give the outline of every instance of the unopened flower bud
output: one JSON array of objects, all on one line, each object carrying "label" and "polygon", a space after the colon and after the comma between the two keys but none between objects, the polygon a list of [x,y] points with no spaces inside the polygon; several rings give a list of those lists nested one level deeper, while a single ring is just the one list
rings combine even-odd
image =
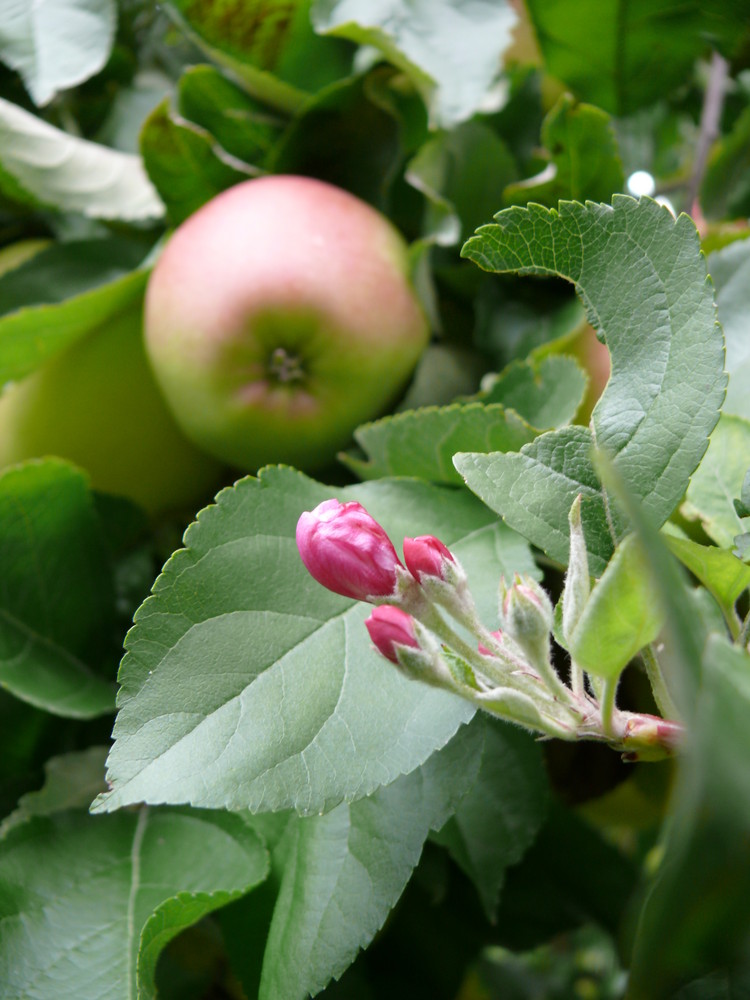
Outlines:
[{"label": "unopened flower bud", "polygon": [[503,629],[530,658],[534,666],[541,668],[546,664],[549,654],[549,637],[553,622],[554,612],[549,598],[543,588],[531,578],[517,576],[514,582],[509,588],[502,579],[500,590],[500,618]]},{"label": "unopened flower bud", "polygon": [[587,549],[581,521],[581,497],[580,493],[572,505],[569,517],[570,539],[570,556],[562,596],[562,633],[565,641],[569,643],[590,595],[590,582]]},{"label": "unopened flower bud", "polygon": [[445,581],[447,564],[455,563],[455,558],[447,547],[436,537],[429,535],[414,538],[406,537],[403,543],[404,561],[407,568],[418,582],[422,582],[423,577],[434,577]]},{"label": "unopened flower bud", "polygon": [[297,545],[303,562],[314,579],[333,592],[359,600],[390,596],[396,591],[399,569],[404,569],[386,532],[358,502],[339,503],[335,498],[321,503],[312,512],[304,512],[299,519],[296,531]]},{"label": "unopened flower bud", "polygon": [[365,622],[370,637],[378,652],[393,663],[398,664],[397,647],[420,648],[415,632],[415,623],[411,616],[399,608],[388,605],[376,606]]},{"label": "unopened flower bud", "polygon": [[[478,651],[481,655],[488,656],[493,656],[497,654],[480,642],[478,645]],[[504,635],[501,630],[496,630],[490,634],[501,643]]]}]

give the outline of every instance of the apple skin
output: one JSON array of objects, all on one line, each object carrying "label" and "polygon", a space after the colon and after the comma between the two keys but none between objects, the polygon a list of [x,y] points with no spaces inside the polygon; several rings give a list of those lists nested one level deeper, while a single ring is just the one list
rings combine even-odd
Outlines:
[{"label": "apple skin", "polygon": [[142,336],[141,301],[82,338],[25,379],[11,385],[0,398],[0,468],[28,459],[53,455],[70,460],[88,472],[94,489],[129,497],[152,514],[195,508],[196,504],[208,501],[220,480],[222,465],[201,452],[180,433],[155,383],[145,355]]},{"label": "apple skin", "polygon": [[157,379],[180,427],[200,448],[247,472],[269,463],[288,463],[310,472],[330,462],[360,424],[383,413],[403,389],[430,337],[427,321],[409,280],[406,242],[386,218],[360,199],[328,183],[301,176],[273,175],[240,183],[207,203],[177,229],[155,267],[147,288],[144,325],[147,350]]}]

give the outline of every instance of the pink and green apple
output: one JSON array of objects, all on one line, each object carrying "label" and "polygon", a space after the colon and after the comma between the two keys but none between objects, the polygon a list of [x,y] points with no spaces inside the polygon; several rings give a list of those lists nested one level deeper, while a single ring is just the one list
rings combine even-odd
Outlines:
[{"label": "pink and green apple", "polygon": [[176,230],[155,267],[147,289],[144,324],[147,350],[158,382],[175,417],[185,434],[200,448],[238,468],[251,472],[266,463],[285,462],[310,471],[327,464],[349,441],[356,426],[387,411],[404,387],[430,337],[426,319],[408,276],[408,254],[403,238],[384,216],[348,192],[313,178],[277,175],[250,180],[225,191],[197,211]]}]

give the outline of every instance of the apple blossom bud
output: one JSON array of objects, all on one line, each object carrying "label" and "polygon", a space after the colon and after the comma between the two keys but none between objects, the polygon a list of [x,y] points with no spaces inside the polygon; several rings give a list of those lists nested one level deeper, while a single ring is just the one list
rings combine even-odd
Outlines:
[{"label": "apple blossom bud", "polygon": [[403,543],[404,561],[408,569],[417,581],[421,582],[424,576],[436,577],[442,580],[446,580],[446,563],[455,563],[455,558],[447,547],[436,537],[429,535],[414,538],[406,537]]},{"label": "apple blossom bud", "polygon": [[375,607],[370,616],[366,619],[365,624],[371,639],[378,652],[393,663],[399,663],[396,651],[396,646],[405,646],[411,648],[420,648],[416,637],[413,618],[408,614],[395,606],[384,605]]},{"label": "apple blossom bud", "polygon": [[500,618],[503,629],[530,658],[535,668],[542,669],[549,659],[549,637],[553,622],[554,612],[549,598],[544,590],[531,577],[521,577],[517,575],[513,584],[508,588],[503,578],[500,588]]},{"label": "apple blossom bud", "polygon": [[[481,655],[488,656],[492,656],[497,655],[481,642],[478,645],[478,651]],[[491,633],[492,636],[500,642],[502,642],[503,634],[501,630],[496,630]]]},{"label": "apple blossom bud", "polygon": [[390,596],[396,589],[399,569],[404,570],[393,545],[385,531],[358,502],[339,503],[335,498],[320,503],[312,512],[304,512],[299,519],[296,531],[297,545],[303,562],[314,579],[333,592],[359,600]]}]

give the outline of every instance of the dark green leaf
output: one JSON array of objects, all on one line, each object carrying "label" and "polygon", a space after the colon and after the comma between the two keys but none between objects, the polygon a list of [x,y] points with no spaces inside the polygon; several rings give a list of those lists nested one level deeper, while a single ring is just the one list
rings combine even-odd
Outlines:
[{"label": "dark green leaf", "polygon": [[603,6],[598,0],[560,0],[552,4],[542,0],[529,0],[528,9],[547,69],[552,75],[565,83],[579,99],[589,101],[613,114],[624,115],[654,102],[684,82],[694,62],[708,47],[702,32],[705,26],[699,3],[693,0],[616,0]]},{"label": "dark green leaf", "polygon": [[446,847],[475,885],[489,920],[495,919],[500,890],[508,867],[518,862],[535,837],[547,811],[547,780],[540,749],[529,734],[485,716],[478,716],[472,726],[482,725],[485,731],[484,746],[477,780],[459,804],[454,815],[433,838]]},{"label": "dark green leaf", "polygon": [[506,188],[503,197],[504,204],[526,204],[532,201],[555,207],[558,201],[566,199],[581,201],[609,201],[613,194],[623,191],[625,178],[610,117],[599,108],[586,104],[576,104],[570,95],[564,94],[543,121],[541,140],[550,157],[550,163],[540,174]]},{"label": "dark green leaf", "polygon": [[750,106],[738,118],[729,134],[720,138],[711,151],[701,191],[701,208],[709,219],[734,219],[750,214]]},{"label": "dark green leaf", "polygon": [[242,894],[267,876],[268,856],[256,834],[238,816],[207,812],[153,811],[143,808],[138,813],[122,812],[116,816],[96,817],[73,811],[33,819],[12,829],[3,841],[0,856],[0,981],[8,998],[34,997],[45,1000],[76,996],[77,1000],[121,1000],[154,998],[153,973],[158,953],[181,929]]},{"label": "dark green leaf", "polygon": [[208,132],[189,122],[175,119],[170,112],[170,100],[166,99],[157,106],[144,123],[140,137],[141,152],[146,170],[164,202],[171,225],[178,225],[204,204],[230,186],[257,175],[257,169],[246,167],[223,152]]},{"label": "dark green leaf", "polygon": [[750,865],[746,848],[750,832],[750,772],[746,765],[750,749],[747,720],[750,713],[750,655],[715,635],[708,640],[703,661],[703,678],[689,732],[690,738],[673,798],[673,812],[661,865],[642,912],[634,952],[630,983],[631,995],[642,1000],[659,1000],[701,972],[736,960],[738,948],[745,943],[750,924],[747,901],[750,890]]},{"label": "dark green leaf", "polygon": [[66,463],[51,459],[10,468],[0,476],[0,551],[3,573],[0,601],[0,683],[20,699],[58,715],[87,718],[113,710],[113,685],[101,676],[103,664],[97,661],[106,646],[114,615],[114,598],[107,553],[85,474]]},{"label": "dark green leaf", "polygon": [[614,536],[622,532],[615,515],[610,515],[590,457],[593,441],[612,457],[621,476],[655,522],[663,524],[679,501],[716,425],[727,382],[723,369],[723,341],[694,226],[685,215],[676,221],[667,210],[651,201],[615,196],[612,206],[561,202],[559,212],[532,205],[527,209],[512,208],[496,215],[497,224],[483,227],[462,252],[488,271],[563,276],[574,283],[585,304],[590,322],[605,335],[612,362],[612,376],[592,415],[592,431],[575,426],[543,435],[516,454],[457,456],[454,463],[472,489],[511,525],[561,563],[567,562],[569,509],[578,493],[583,495],[582,515],[592,573],[600,576],[613,551]]},{"label": "dark green leaf", "polygon": [[[366,795],[419,766],[473,714],[468,704],[452,695],[409,681],[370,648],[363,622],[369,608],[326,591],[307,575],[293,540],[299,515],[335,492],[289,469],[271,468],[220,493],[215,506],[204,509],[185,537],[186,548],[173,555],[149,598],[137,613],[120,674],[119,713],[108,773],[114,789],[97,806],[104,811],[142,800],[179,802],[257,811],[292,808],[311,814]],[[381,481],[335,491],[339,498],[360,500],[399,544],[403,536],[434,533],[453,548],[466,567],[482,615],[490,622],[496,620],[495,594],[505,555],[494,517],[467,493],[412,481]]]}]

